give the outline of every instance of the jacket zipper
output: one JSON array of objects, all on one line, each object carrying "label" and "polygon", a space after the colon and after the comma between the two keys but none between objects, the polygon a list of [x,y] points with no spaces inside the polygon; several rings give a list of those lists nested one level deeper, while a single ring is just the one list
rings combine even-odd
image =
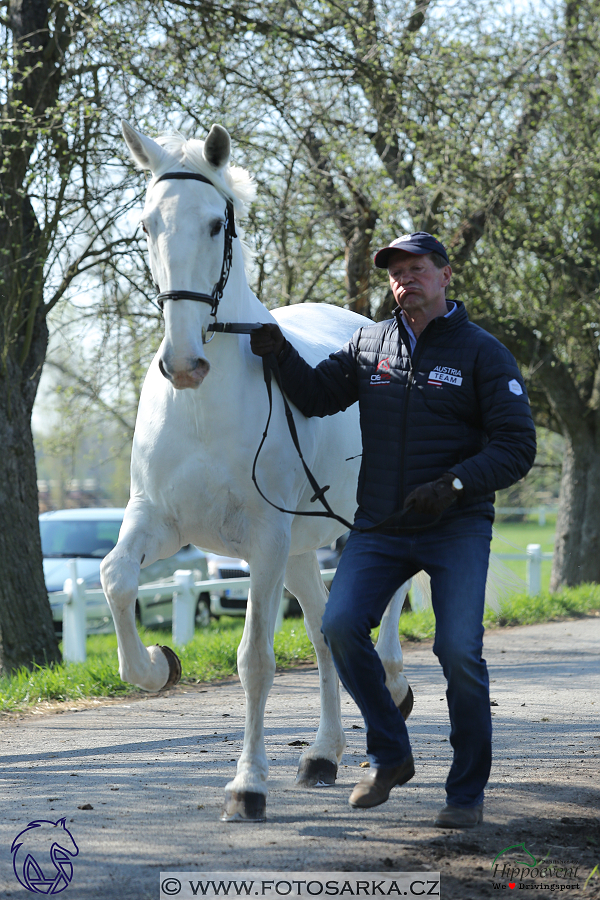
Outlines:
[{"label": "jacket zipper", "polygon": [[399,334],[408,351],[408,356],[410,369],[407,384],[405,396],[402,420],[402,430],[400,460],[401,490],[401,495],[398,499],[398,508],[404,504],[406,493],[405,451],[407,435],[407,430],[406,426],[408,418],[408,413],[410,394],[414,381],[415,376],[414,374],[416,365],[419,361],[423,351],[424,343],[421,339],[425,337],[425,333],[429,328],[428,324],[417,340],[415,351],[414,362],[410,350],[410,341],[406,332],[407,342],[402,339],[400,328],[405,328],[399,320],[398,327]]}]

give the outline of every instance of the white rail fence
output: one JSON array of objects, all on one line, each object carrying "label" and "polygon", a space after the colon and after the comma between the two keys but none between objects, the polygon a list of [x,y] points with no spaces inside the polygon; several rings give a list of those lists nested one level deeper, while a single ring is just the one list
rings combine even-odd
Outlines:
[{"label": "white rail fence", "polygon": [[527,594],[533,596],[541,593],[542,565],[542,561],[551,561],[553,558],[553,552],[543,552],[540,544],[527,544],[526,553],[497,553],[493,554],[497,559],[504,560],[526,560],[526,574]]},{"label": "white rail fence", "polygon": [[[212,591],[222,593],[227,589],[242,588],[249,592],[250,580],[248,576],[237,578],[194,581],[192,571],[179,570],[174,573],[174,580],[148,584],[138,587],[138,598],[161,599],[173,598],[172,630],[173,642],[176,646],[183,646],[190,642],[194,635],[197,603],[199,594]],[[86,590],[83,579],[77,577],[77,559],[68,562],[71,577],[65,581],[63,592],[52,593],[53,604],[63,602],[63,658],[69,662],[86,662],[86,615],[88,602],[106,602],[103,590]],[[320,573],[325,581],[331,581],[336,569],[323,569]],[[280,630],[283,616],[283,607],[280,603],[275,629]]]},{"label": "white rail fence", "polygon": [[[226,589],[239,588],[249,590],[250,577],[194,581],[192,571],[179,570],[174,573],[174,581],[149,584],[138,587],[138,598],[163,599],[173,598],[172,632],[174,646],[185,646],[194,637],[197,602],[200,593],[211,591],[221,593]],[[88,602],[106,602],[104,593],[100,590],[86,590],[83,579],[77,577],[77,560],[73,559],[68,562],[71,577],[65,581],[64,590],[53,594],[53,601],[63,602],[63,656],[66,662],[84,662],[86,658],[86,615]],[[542,562],[553,559],[553,553],[542,552],[540,544],[528,544],[525,552],[491,554],[501,561],[527,561],[526,574],[527,593],[532,596],[541,593]],[[418,585],[413,583],[413,605],[417,608],[423,608],[426,604]],[[331,581],[336,569],[325,569],[320,572],[325,581]],[[283,608],[280,604],[276,625],[276,631],[281,627]]]}]

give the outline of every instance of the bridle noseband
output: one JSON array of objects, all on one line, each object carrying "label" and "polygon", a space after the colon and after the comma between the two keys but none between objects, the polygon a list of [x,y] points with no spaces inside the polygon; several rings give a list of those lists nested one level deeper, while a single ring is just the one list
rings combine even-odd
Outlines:
[{"label": "bridle noseband", "polygon": [[[207,303],[211,306],[211,315],[216,318],[219,303],[221,299],[231,270],[233,251],[233,240],[237,235],[235,229],[234,207],[231,200],[226,199],[226,204],[224,230],[224,247],[222,267],[218,282],[214,286],[211,294],[183,290],[160,292],[157,297],[157,302],[162,311],[166,300],[190,300]],[[159,177],[155,183],[168,179],[173,180],[196,180],[210,185],[219,190],[211,180],[200,174],[181,171],[179,172],[168,172]],[[207,330],[216,330],[211,325]]]}]

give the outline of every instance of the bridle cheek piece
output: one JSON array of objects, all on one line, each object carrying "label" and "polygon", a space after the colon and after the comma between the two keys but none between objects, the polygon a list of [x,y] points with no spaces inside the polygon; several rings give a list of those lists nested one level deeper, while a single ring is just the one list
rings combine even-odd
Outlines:
[{"label": "bridle cheek piece", "polygon": [[[222,266],[219,280],[214,286],[211,294],[182,290],[169,291],[158,293],[157,302],[162,311],[166,300],[190,300],[207,303],[211,306],[211,315],[216,319],[217,310],[225,288],[231,270],[233,251],[233,240],[237,235],[235,229],[234,207],[232,201],[227,198],[226,203],[224,230],[224,246]],[[181,172],[168,172],[157,178],[156,183],[167,179],[172,180],[196,180],[216,187],[212,181],[201,174],[179,171]],[[210,331],[223,330],[216,327],[216,322],[210,326],[206,329]]]}]

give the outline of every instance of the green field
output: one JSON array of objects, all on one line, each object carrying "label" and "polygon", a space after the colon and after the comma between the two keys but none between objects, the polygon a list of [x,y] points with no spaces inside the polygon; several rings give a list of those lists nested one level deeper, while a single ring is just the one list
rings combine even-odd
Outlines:
[{"label": "green field", "polygon": [[[543,552],[549,552],[553,550],[556,521],[556,517],[549,517],[546,524],[542,526],[538,525],[537,518],[532,517],[529,521],[516,523],[512,522],[506,522],[502,517],[498,517],[494,526],[494,535],[491,548],[493,554],[525,552],[528,544],[540,544]],[[506,567],[525,583],[526,577],[526,561],[505,561],[501,564]],[[542,589],[547,591],[549,587],[552,561],[542,561]]]}]

